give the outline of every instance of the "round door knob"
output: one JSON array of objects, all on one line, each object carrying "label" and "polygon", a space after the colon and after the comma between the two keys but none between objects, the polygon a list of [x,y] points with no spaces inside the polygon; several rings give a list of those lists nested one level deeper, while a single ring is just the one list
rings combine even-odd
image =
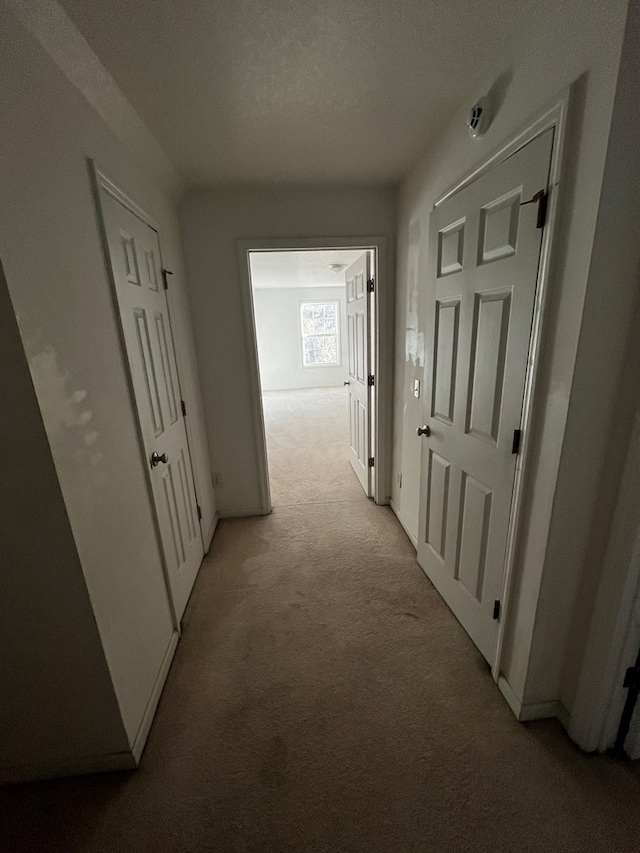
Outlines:
[{"label": "round door knob", "polygon": [[347,380],[343,382],[343,385],[346,386],[350,386],[350,382],[351,381]]},{"label": "round door knob", "polygon": [[418,427],[416,432],[418,436],[429,436],[431,432],[429,425],[425,425],[421,427]]},{"label": "round door knob", "polygon": [[151,467],[155,467],[159,464],[162,463],[166,464],[168,461],[168,457],[166,453],[160,454],[154,451],[151,456]]}]

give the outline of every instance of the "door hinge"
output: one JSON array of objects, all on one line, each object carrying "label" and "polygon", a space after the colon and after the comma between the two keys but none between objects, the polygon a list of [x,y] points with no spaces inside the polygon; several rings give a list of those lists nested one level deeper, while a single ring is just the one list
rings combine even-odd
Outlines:
[{"label": "door hinge", "polygon": [[186,417],[187,412],[186,408],[186,404],[184,400],[181,400],[181,406],[183,417]]},{"label": "door hinge", "polygon": [[375,463],[375,461],[374,457],[369,457],[368,464],[368,465],[370,468],[374,467]]},{"label": "door hinge", "polygon": [[500,616],[500,612],[501,604],[500,600],[496,600],[494,601],[493,612],[493,617],[492,615],[493,620],[498,620]]},{"label": "door hinge", "polygon": [[373,387],[375,384],[375,379],[374,375],[369,375],[368,378],[368,385],[369,387]]},{"label": "door hinge", "polygon": [[163,268],[162,270],[162,274],[164,286],[164,289],[167,290],[168,288],[168,276],[174,275],[173,274],[173,272],[167,269]]},{"label": "door hinge", "polygon": [[625,750],[625,744],[635,713],[638,696],[640,693],[640,652],[639,652],[634,665],[626,670],[622,687],[627,688],[628,692],[621,715],[615,742],[611,752],[613,755],[625,758],[629,758]]},{"label": "door hinge", "polygon": [[519,452],[521,440],[522,431],[519,429],[515,429],[513,434],[512,449],[512,453],[515,454]]},{"label": "door hinge", "polygon": [[369,280],[368,278],[367,287],[367,292],[372,293],[374,292],[375,286],[375,280],[372,276]]},{"label": "door hinge", "polygon": [[202,520],[202,513],[201,508],[197,503],[197,512],[198,520]]},{"label": "door hinge", "polygon": [[527,201],[520,203],[520,206],[535,203],[539,204],[538,205],[536,228],[540,229],[544,228],[546,221],[546,217],[548,202],[548,193],[544,190],[539,190],[532,198]]},{"label": "door hinge", "polygon": [[636,666],[627,668],[623,683],[623,688],[628,688],[632,690],[640,692],[640,667]]}]

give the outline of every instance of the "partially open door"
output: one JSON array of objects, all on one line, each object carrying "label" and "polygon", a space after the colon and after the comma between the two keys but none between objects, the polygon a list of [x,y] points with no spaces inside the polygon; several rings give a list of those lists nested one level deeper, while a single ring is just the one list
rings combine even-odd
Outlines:
[{"label": "partially open door", "polygon": [[370,368],[370,355],[368,338],[370,303],[368,284],[370,276],[369,271],[369,252],[364,252],[362,256],[346,270],[348,357],[348,380],[344,383],[348,388],[350,444],[350,462],[367,496],[371,497],[371,474],[373,463],[370,447],[370,405],[371,401]]}]

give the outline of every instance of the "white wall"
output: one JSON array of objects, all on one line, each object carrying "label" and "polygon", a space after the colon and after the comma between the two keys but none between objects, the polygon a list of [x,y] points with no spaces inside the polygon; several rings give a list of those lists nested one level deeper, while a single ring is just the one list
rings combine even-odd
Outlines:
[{"label": "white wall", "polygon": [[[595,591],[602,565],[634,413],[629,407],[629,395],[637,394],[637,372],[630,386],[622,375],[631,350],[626,350],[638,295],[638,271],[640,267],[640,169],[638,100],[640,16],[637,0],[627,23],[626,48],[617,79],[617,88],[607,148],[572,387],[549,538],[547,559],[530,659],[530,689],[555,690],[554,679],[561,679],[561,697],[566,706],[571,708]],[[568,621],[556,602],[574,600],[573,619]],[[559,644],[568,648],[567,662],[548,665],[556,656]]]},{"label": "white wall", "polygon": [[[253,297],[261,383],[263,391],[270,391],[341,386],[346,377],[347,353],[346,324],[346,294],[344,285],[337,287],[264,288],[253,290]],[[300,321],[300,302],[311,302],[334,301],[338,303],[339,323],[340,364],[335,366],[303,367]]]},{"label": "white wall", "polygon": [[[160,224],[163,260],[174,273],[170,297],[176,325],[183,394],[187,400],[200,497],[205,517],[212,521],[215,510],[201,408],[179,232],[165,178],[155,167],[158,153],[151,142],[145,159],[144,133],[126,147],[21,22],[5,10],[0,28],[0,110],[3,117],[0,135],[0,253],[78,556],[129,738],[132,743],[173,629],[156,533],[116,315],[100,237],[87,164],[88,156]],[[55,26],[34,12],[28,23],[58,37],[64,32],[65,18],[55,18]],[[83,79],[81,58],[73,61],[74,37],[65,41],[64,61]],[[70,580],[61,574],[59,595],[74,595]],[[23,628],[27,635],[37,614],[25,610]],[[58,724],[53,717],[40,736],[53,732]],[[52,541],[51,562],[63,559]],[[96,76],[86,75],[87,85],[95,84]]]},{"label": "white wall", "polygon": [[[613,741],[626,695],[623,685],[625,669],[635,663],[640,633],[640,600],[636,591],[640,574],[640,300],[639,276],[640,258],[640,149],[637,143],[640,132],[640,117],[637,106],[640,71],[640,2],[633,0],[630,6],[618,80],[576,370],[568,421],[565,487],[570,494],[584,488],[583,461],[593,447],[607,441],[587,536],[577,526],[585,522],[567,513],[558,521],[566,526],[565,547],[573,548],[577,535],[582,538],[584,569],[571,625],[569,650],[563,672],[563,694],[572,706],[571,733],[585,749],[607,748]],[[548,577],[542,595],[551,600],[561,592],[562,573]],[[532,658],[544,657],[544,638],[541,633],[534,641]],[[600,712],[613,698],[610,719],[604,726]],[[631,622],[628,646],[620,656],[620,641]],[[636,712],[636,726],[628,748],[640,732],[640,715]]]},{"label": "white wall", "polygon": [[124,751],[129,746],[103,652],[35,394],[9,294],[0,268],[0,383],[0,471],[0,505],[2,509],[0,544],[0,731],[2,746],[0,781],[24,778],[27,767],[46,776],[48,768],[94,755]]},{"label": "white wall", "polygon": [[[544,349],[546,358],[538,388],[539,399],[547,401],[536,425],[536,441],[532,455],[529,500],[522,537],[514,602],[510,654],[504,665],[505,674],[518,698],[533,702],[559,699],[562,663],[579,572],[580,555],[563,555],[570,562],[560,562],[548,549],[547,531],[552,512],[589,271],[626,8],[624,0],[556,3],[544,0],[519,22],[505,53],[478,75],[478,85],[454,116],[435,147],[419,162],[403,184],[400,193],[397,279],[394,474],[403,473],[401,490],[394,475],[393,501],[410,531],[418,533],[420,445],[414,429],[419,422],[422,402],[413,397],[413,379],[422,377],[425,360],[422,343],[430,294],[425,291],[429,214],[436,197],[508,139],[555,98],[563,88],[577,81],[569,140],[570,151],[563,178],[561,212]],[[536,680],[527,679],[543,567],[568,577],[561,608],[550,611],[546,629],[555,646],[555,657],[536,670]],[[485,138],[472,141],[465,128],[468,109],[476,98],[490,91],[499,109]],[[572,510],[583,520],[589,517],[593,495],[592,459],[584,460],[585,488],[573,496],[573,505],[556,506],[558,520]]]},{"label": "white wall", "polygon": [[[181,219],[210,450],[213,470],[222,472],[224,486],[215,492],[218,509],[229,513],[255,511],[261,506],[251,401],[251,388],[239,269],[238,240],[386,235],[391,247],[395,230],[395,190],[388,188],[351,187],[282,187],[278,188],[241,188],[188,194],[181,206]],[[388,287],[393,280],[393,270],[389,269],[385,278]]]}]

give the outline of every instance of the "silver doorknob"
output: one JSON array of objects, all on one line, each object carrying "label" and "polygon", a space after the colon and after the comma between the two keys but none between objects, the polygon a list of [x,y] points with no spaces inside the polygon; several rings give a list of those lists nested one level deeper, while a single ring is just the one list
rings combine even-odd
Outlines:
[{"label": "silver doorknob", "polygon": [[350,381],[348,380],[344,381],[343,380],[343,385],[346,386],[350,386]]},{"label": "silver doorknob", "polygon": [[418,427],[416,431],[418,436],[429,436],[431,432],[429,425],[425,425],[421,427]]},{"label": "silver doorknob", "polygon": [[151,467],[155,467],[159,464],[162,463],[166,464],[168,461],[168,457],[166,453],[161,454],[161,455],[154,451],[151,456]]}]

